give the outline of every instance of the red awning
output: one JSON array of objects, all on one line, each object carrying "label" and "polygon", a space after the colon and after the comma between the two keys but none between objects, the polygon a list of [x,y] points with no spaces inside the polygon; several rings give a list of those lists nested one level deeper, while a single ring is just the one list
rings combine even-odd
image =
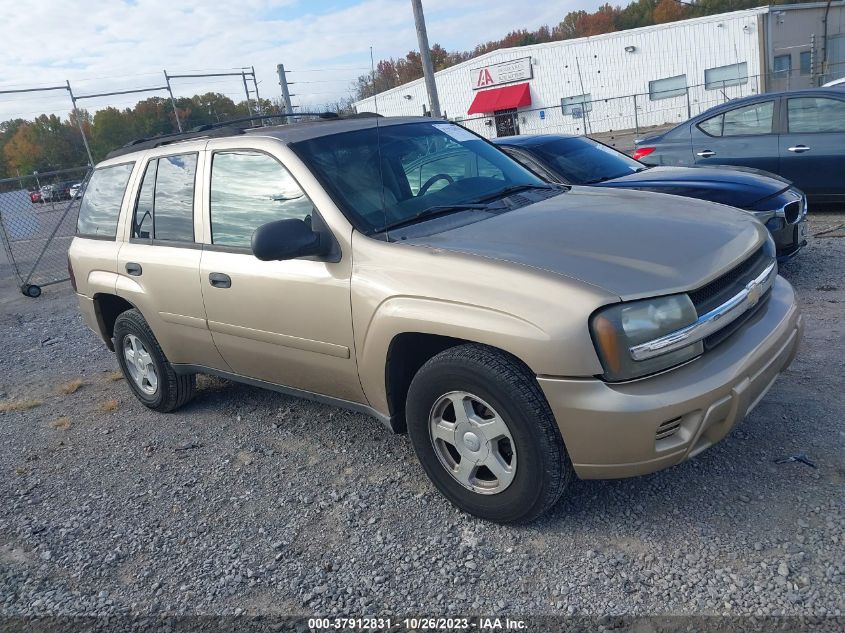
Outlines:
[{"label": "red awning", "polygon": [[528,82],[515,85],[481,91],[477,93],[468,111],[468,114],[487,113],[494,112],[498,110],[521,107],[531,105],[531,99],[529,86]]}]

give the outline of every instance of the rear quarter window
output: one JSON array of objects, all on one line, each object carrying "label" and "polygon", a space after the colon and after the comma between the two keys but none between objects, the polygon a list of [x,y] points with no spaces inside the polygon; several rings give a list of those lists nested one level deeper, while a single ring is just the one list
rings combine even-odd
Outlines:
[{"label": "rear quarter window", "polygon": [[135,162],[101,168],[94,171],[90,179],[81,203],[77,227],[77,234],[81,236],[111,238],[115,238],[123,197]]}]

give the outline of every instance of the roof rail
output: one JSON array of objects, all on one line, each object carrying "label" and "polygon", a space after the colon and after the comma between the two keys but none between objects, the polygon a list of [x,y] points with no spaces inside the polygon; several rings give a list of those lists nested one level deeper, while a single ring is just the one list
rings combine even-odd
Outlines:
[{"label": "roof rail", "polygon": [[305,112],[298,112],[294,113],[265,114],[198,126],[181,133],[161,134],[156,136],[132,140],[123,146],[112,151],[107,154],[107,159],[146,149],[150,149],[185,140],[200,138],[210,138],[224,136],[232,136],[243,134],[247,128],[237,124],[257,122],[263,122],[269,119],[285,119],[291,117],[315,117],[325,120],[333,120],[343,118],[358,118],[372,116],[382,116],[374,113],[364,113],[342,116],[332,112],[321,112],[317,113]]}]

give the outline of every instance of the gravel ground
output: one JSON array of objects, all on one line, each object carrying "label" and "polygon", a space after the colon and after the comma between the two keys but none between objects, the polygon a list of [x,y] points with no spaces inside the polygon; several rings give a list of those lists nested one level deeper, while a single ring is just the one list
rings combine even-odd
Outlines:
[{"label": "gravel ground", "polygon": [[[654,475],[619,481],[577,481],[553,512],[528,527],[501,527],[456,512],[428,483],[405,436],[391,436],[375,419],[217,379],[203,379],[197,400],[175,415],[154,414],[140,405],[115,373],[117,362],[80,319],[68,284],[48,288],[38,301],[20,297],[0,262],[0,408],[31,399],[31,410],[0,412],[0,616],[43,614],[300,614],[304,615],[621,614],[845,615],[845,246],[845,231],[817,237],[782,273],[796,286],[806,317],[805,342],[795,362],[758,407],[729,438],[692,461]],[[843,213],[812,216],[812,234],[845,222]],[[816,467],[774,460],[804,452]]]}]

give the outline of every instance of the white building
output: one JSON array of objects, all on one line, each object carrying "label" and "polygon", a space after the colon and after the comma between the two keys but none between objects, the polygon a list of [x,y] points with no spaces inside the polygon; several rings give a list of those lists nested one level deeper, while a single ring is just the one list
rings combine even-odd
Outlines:
[{"label": "white building", "polygon": [[[839,0],[827,8],[827,3],[763,7],[584,38],[493,51],[436,73],[440,106],[444,115],[487,137],[540,132],[583,133],[636,129],[679,122],[727,99],[765,91],[814,86],[845,74],[845,2]],[[356,103],[357,112],[369,111],[387,115],[419,115],[428,110],[428,98],[422,78]]]}]

